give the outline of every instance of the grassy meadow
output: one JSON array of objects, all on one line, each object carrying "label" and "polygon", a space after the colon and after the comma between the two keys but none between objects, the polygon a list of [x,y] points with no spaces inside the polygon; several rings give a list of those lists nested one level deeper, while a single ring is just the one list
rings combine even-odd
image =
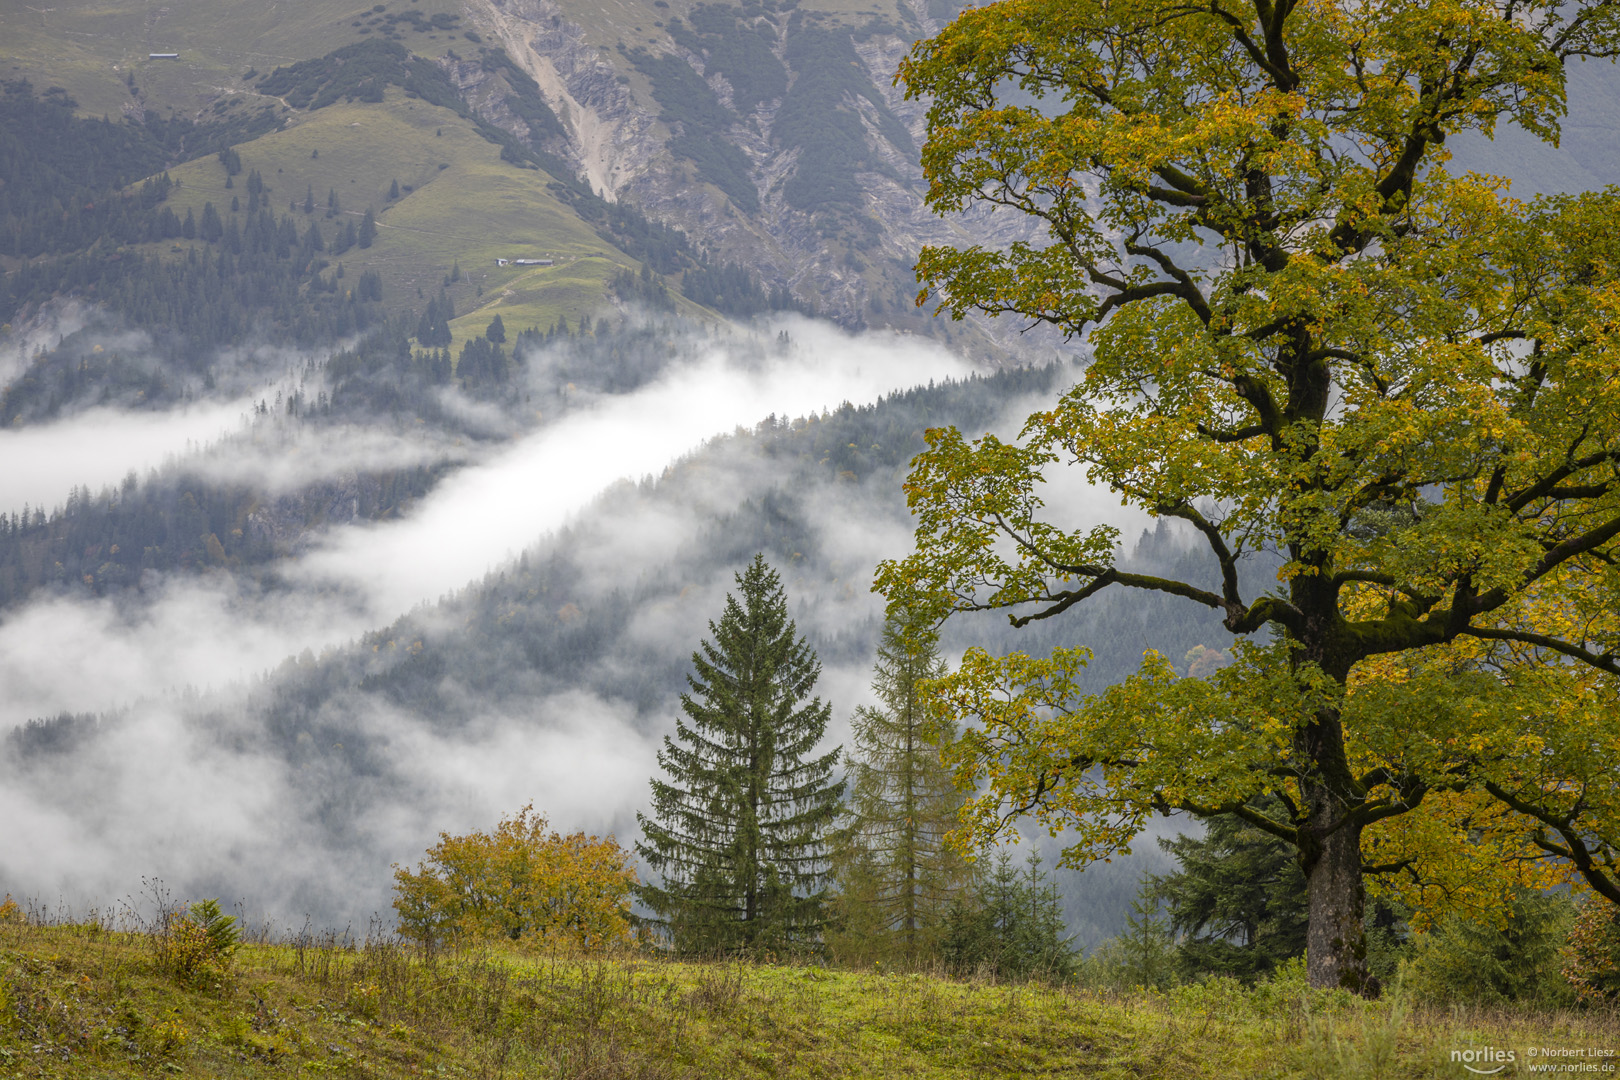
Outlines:
[{"label": "grassy meadow", "polygon": [[[169,0],[164,5],[107,3],[103,0],[55,0],[53,5],[0,4],[0,74],[7,78],[27,77],[41,89],[54,84],[68,87],[84,115],[117,117],[126,106],[139,105],[188,115],[238,95],[254,107],[266,100],[242,76],[251,69],[261,74],[303,59],[317,57],[370,36],[363,20],[371,14],[375,4],[358,0],[300,0],[296,3],[259,3],[242,0]],[[453,49],[466,55],[474,49],[461,33],[435,29],[419,33],[402,24],[403,45],[416,54],[436,58]],[[389,4],[390,10],[415,9],[427,17],[439,12],[461,15],[461,5],[453,0]],[[179,52],[179,60],[148,60],[153,52]],[[130,92],[126,80],[133,71],[139,96]]]},{"label": "grassy meadow", "polygon": [[244,943],[226,968],[185,968],[174,941],[159,933],[115,930],[98,923],[44,925],[14,917],[0,926],[0,1075],[30,1078],[336,1076],[363,1077],[819,1077],[1372,1078],[1469,1076],[1450,1056],[1455,1048],[1514,1048],[1517,1059],[1498,1075],[1525,1075],[1527,1047],[1620,1047],[1620,1017],[1613,1012],[1427,1011],[1393,997],[1374,1004],[1305,990],[1299,971],[1251,990],[1219,982],[1159,994],[1093,986],[1006,985],[987,977],[954,980],[938,974],[841,971],[808,964],[681,963],[646,954],[585,958],[522,950],[425,953],[390,940],[301,935]]},{"label": "grassy meadow", "polygon": [[[228,191],[224,166],[210,156],[168,170],[180,184],[166,202],[182,218],[188,209],[200,218],[204,202],[212,202],[228,221],[232,195],[247,206],[246,173],[257,169],[269,189],[267,205],[279,215],[291,212],[302,228],[316,221],[329,245],[344,222],[357,222],[369,206],[377,217],[378,233],[373,246],[327,257],[342,262],[350,275],[373,269],[381,275],[388,304],[418,308],[445,287],[461,316],[451,323],[456,351],[499,313],[512,333],[531,326],[544,330],[565,314],[571,324],[602,309],[607,281],[622,268],[637,272],[640,264],[606,242],[547,186],[554,182],[547,173],[502,162],[499,149],[459,116],[390,87],[382,104],[339,103],[299,116],[300,123],[239,146],[243,172]],[[497,266],[497,258],[551,258],[552,267]],[[327,217],[327,199],[336,191],[341,214]],[[306,217],[301,206],[312,191],[316,210]],[[397,180],[402,196],[390,201],[387,192]],[[458,265],[461,280],[446,286],[446,279]],[[186,245],[179,241],[148,246],[166,249]]]}]

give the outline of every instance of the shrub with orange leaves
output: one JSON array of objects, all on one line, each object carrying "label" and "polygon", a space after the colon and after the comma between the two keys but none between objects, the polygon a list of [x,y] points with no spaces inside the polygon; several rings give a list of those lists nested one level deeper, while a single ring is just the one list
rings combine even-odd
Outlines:
[{"label": "shrub with orange leaves", "polygon": [[1620,907],[1592,895],[1581,905],[1564,951],[1563,975],[1573,986],[1579,999],[1589,1003],[1620,999]]},{"label": "shrub with orange leaves", "polygon": [[637,878],[627,853],[613,838],[549,832],[547,820],[529,805],[488,833],[474,832],[460,837],[444,833],[415,870],[394,863],[396,909],[402,936],[426,944],[497,939],[559,944],[591,951],[631,940],[630,897]]},{"label": "shrub with orange leaves", "polygon": [[0,923],[16,923],[20,924],[26,921],[20,907],[8,892],[0,902]]}]

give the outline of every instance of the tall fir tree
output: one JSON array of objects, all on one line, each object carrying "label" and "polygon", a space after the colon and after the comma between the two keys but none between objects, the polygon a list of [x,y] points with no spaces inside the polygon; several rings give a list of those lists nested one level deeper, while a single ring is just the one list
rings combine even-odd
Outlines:
[{"label": "tall fir tree", "polygon": [[645,840],[636,844],[638,854],[663,881],[642,887],[641,896],[667,929],[676,950],[685,953],[750,952],[818,944],[823,927],[829,836],[845,787],[831,778],[841,748],[812,757],[826,730],[831,708],[818,697],[806,701],[820,673],[820,663],[788,617],[786,599],[778,576],[758,554],[736,579],[739,592],[727,596],[724,612],[696,653],[674,738],[667,736],[658,758],[665,777],[652,779],[652,816],[638,815]]},{"label": "tall fir tree", "polygon": [[940,758],[939,747],[956,733],[930,720],[918,683],[945,674],[935,636],[893,615],[885,625],[875,667],[873,688],[880,705],[858,709],[853,718],[854,751],[847,776],[851,791],[834,863],[840,891],[834,903],[837,929],[828,937],[836,953],[855,961],[886,960],[913,966],[937,958],[944,917],[972,880],[971,866],[946,840],[965,798]]}]

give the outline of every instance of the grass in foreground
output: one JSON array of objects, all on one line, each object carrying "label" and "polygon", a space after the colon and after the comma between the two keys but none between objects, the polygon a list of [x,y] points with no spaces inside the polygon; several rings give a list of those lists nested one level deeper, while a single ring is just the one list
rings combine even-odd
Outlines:
[{"label": "grass in foreground", "polygon": [[228,973],[183,981],[163,971],[154,937],[90,925],[0,925],[0,1076],[84,1078],[148,1076],[243,1077],[329,1074],[356,1077],[1144,1077],[1467,1077],[1450,1051],[1493,1047],[1516,1052],[1500,1076],[1528,1075],[1527,1046],[1620,1049],[1620,1022],[1615,1013],[1436,1012],[1307,993],[1295,978],[1248,991],[1220,983],[1152,995],[950,979],[932,975],[856,973],[809,966],[678,963],[649,957],[586,959],[496,951],[431,955],[382,941],[352,945],[334,937],[242,946]]}]

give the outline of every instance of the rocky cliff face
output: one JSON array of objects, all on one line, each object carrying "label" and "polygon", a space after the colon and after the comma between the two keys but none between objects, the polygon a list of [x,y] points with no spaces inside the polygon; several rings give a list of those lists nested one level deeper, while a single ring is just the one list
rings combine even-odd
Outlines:
[{"label": "rocky cliff face", "polygon": [[[1052,334],[1021,335],[1007,320],[952,323],[916,309],[912,266],[921,247],[932,244],[1001,246],[1031,234],[1030,223],[1016,215],[981,212],[943,219],[926,210],[916,148],[922,143],[925,102],[906,101],[891,80],[909,40],[938,29],[922,4],[902,0],[889,19],[872,14],[854,17],[796,7],[665,4],[615,18],[645,21],[634,27],[604,22],[603,8],[577,0],[466,0],[466,20],[532,78],[562,126],[539,147],[566,160],[605,199],[632,203],[651,219],[681,229],[714,263],[736,263],[756,273],[765,291],[786,289],[796,302],[849,328],[884,326],[940,335],[970,354],[1001,362],[1045,359],[1062,344]],[[528,129],[511,104],[511,83],[477,62],[460,61],[451,72],[479,114],[523,137]]]}]

